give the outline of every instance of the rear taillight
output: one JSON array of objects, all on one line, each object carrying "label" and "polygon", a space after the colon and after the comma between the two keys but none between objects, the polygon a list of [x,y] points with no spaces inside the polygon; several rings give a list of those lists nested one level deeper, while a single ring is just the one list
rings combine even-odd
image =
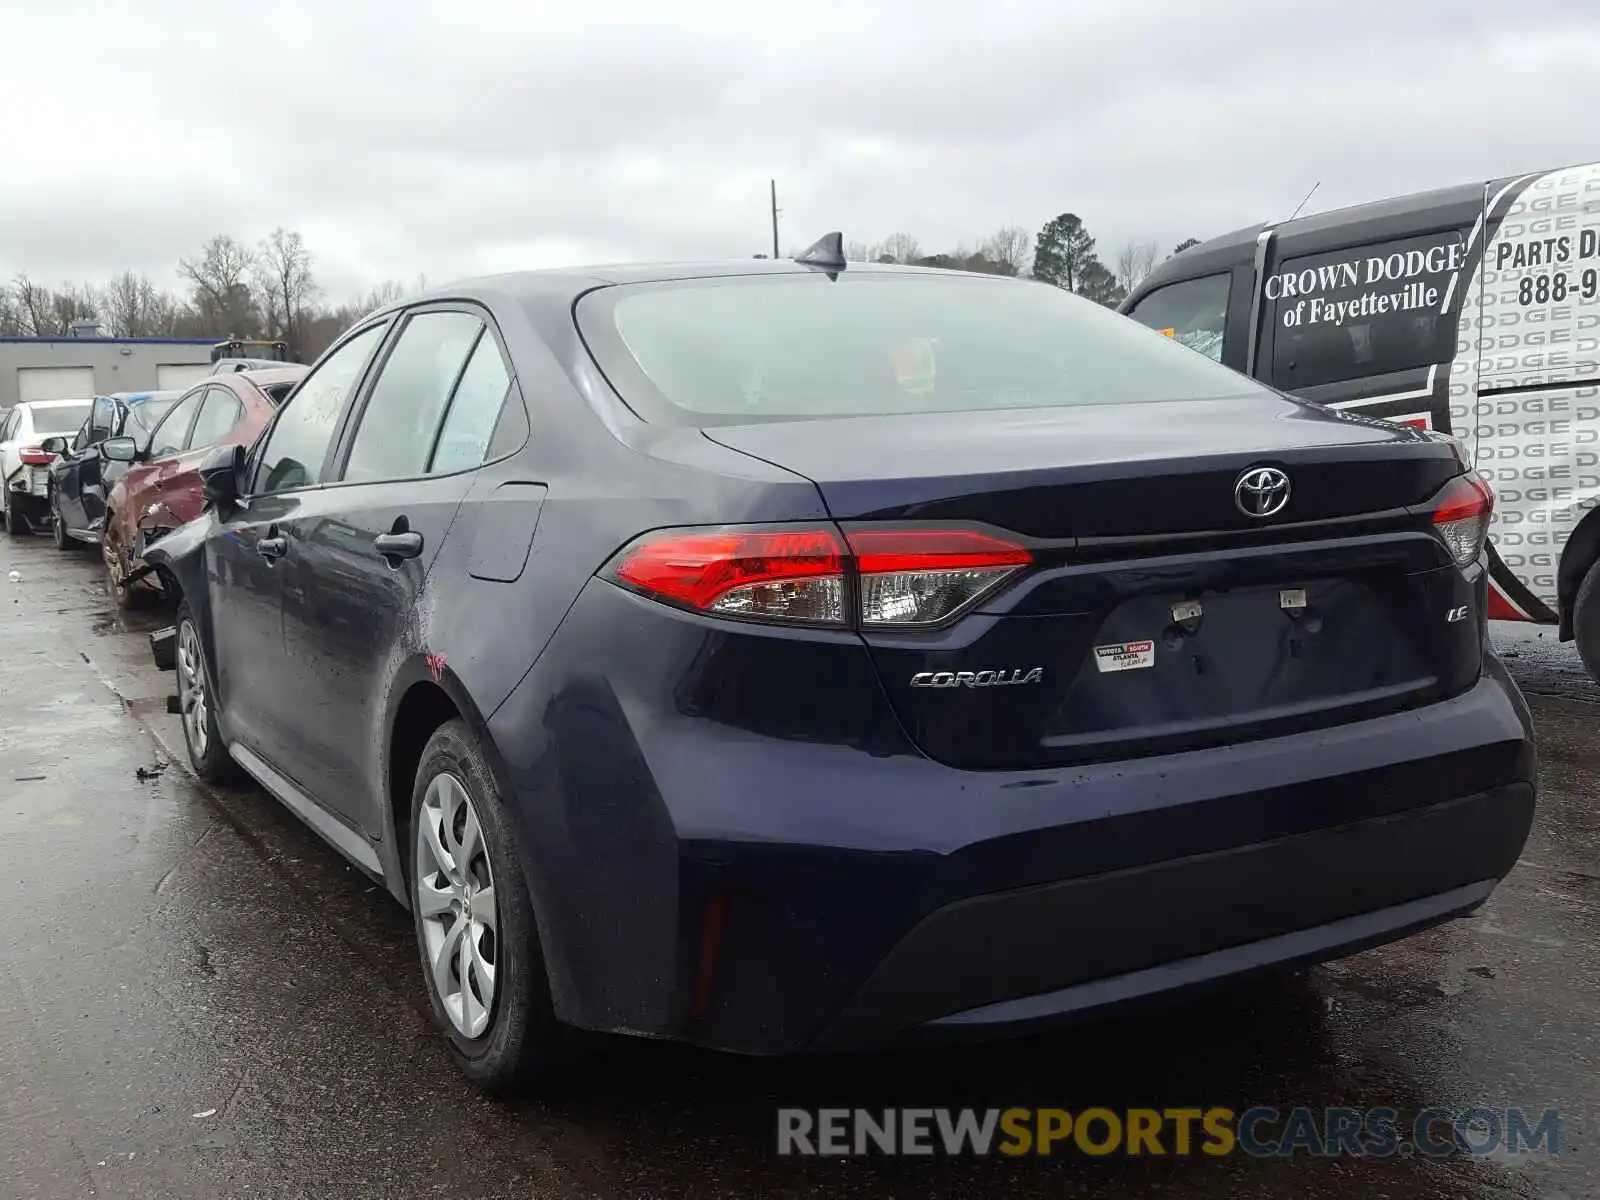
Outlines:
[{"label": "rear taillight", "polygon": [[605,573],[614,581],[658,600],[714,615],[798,624],[914,629],[935,626],[956,617],[1033,560],[1029,550],[1014,542],[977,530],[918,527],[857,527],[841,535],[832,527],[696,530],[671,530],[643,536],[620,553]]},{"label": "rear taillight", "polygon": [[759,619],[828,624],[844,624],[844,547],[835,532],[827,529],[673,531],[642,537],[626,550],[614,566],[613,579],[653,597],[709,613]]},{"label": "rear taillight", "polygon": [[39,446],[26,446],[19,449],[19,457],[22,464],[37,466],[48,466],[54,461],[54,455],[44,451]]},{"label": "rear taillight", "polygon": [[1450,482],[1436,500],[1432,520],[1434,529],[1458,565],[1467,566],[1476,560],[1482,552],[1493,511],[1494,497],[1487,483],[1475,472],[1470,471]]},{"label": "rear taillight", "polygon": [[919,627],[937,624],[963,611],[1033,559],[1028,550],[1016,543],[970,529],[879,529],[855,528],[846,533],[860,577],[860,620],[865,627]]}]

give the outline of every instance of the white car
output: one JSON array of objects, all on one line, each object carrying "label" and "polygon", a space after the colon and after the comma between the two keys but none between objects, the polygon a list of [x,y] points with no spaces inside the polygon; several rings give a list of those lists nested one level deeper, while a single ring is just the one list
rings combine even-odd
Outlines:
[{"label": "white car", "polygon": [[93,399],[64,399],[22,402],[14,405],[0,422],[0,477],[4,478],[0,492],[0,511],[7,531],[15,536],[30,533],[34,524],[48,520],[49,466],[54,456],[42,449],[40,442],[51,436],[73,436],[89,416]]}]

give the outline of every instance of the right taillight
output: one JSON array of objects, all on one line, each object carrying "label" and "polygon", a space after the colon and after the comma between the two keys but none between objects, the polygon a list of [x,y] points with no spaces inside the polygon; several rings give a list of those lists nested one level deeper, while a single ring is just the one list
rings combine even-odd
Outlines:
[{"label": "right taillight", "polygon": [[1436,500],[1432,520],[1434,529],[1458,565],[1467,566],[1474,562],[1482,552],[1493,511],[1494,497],[1489,485],[1475,472],[1470,471],[1450,482]]},{"label": "right taillight", "polygon": [[927,627],[941,623],[972,607],[975,602],[1033,560],[1027,548],[1001,537],[972,529],[854,527],[846,535],[860,578],[860,617],[862,626],[881,629]]},{"label": "right taillight", "polygon": [[1004,537],[966,527],[853,526],[842,537],[832,526],[668,530],[642,536],[621,552],[604,573],[611,580],[657,600],[713,615],[782,623],[894,630],[936,627],[960,615],[1033,560],[1029,549]]}]

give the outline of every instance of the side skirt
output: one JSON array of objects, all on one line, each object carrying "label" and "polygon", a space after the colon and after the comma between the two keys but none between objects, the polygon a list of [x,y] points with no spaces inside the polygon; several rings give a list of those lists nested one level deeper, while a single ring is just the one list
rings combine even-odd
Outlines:
[{"label": "side skirt", "polygon": [[305,824],[358,867],[380,881],[384,878],[381,864],[372,846],[361,834],[345,825],[308,797],[258,756],[236,741],[228,746],[230,756],[249,774]]}]

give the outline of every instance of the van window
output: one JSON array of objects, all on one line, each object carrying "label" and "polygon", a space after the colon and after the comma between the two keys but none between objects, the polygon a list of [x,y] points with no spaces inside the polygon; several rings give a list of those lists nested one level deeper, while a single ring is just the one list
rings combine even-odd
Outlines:
[{"label": "van window", "polygon": [[1378,244],[1370,244],[1283,261],[1267,279],[1265,293],[1273,323],[1272,383],[1290,390],[1448,362],[1456,351],[1456,316],[1464,281],[1451,288],[1452,277],[1464,266],[1465,250],[1460,232],[1454,230]]},{"label": "van window", "polygon": [[1159,288],[1142,299],[1127,315],[1216,361],[1221,361],[1231,280],[1231,273],[1224,273],[1183,281]]}]

